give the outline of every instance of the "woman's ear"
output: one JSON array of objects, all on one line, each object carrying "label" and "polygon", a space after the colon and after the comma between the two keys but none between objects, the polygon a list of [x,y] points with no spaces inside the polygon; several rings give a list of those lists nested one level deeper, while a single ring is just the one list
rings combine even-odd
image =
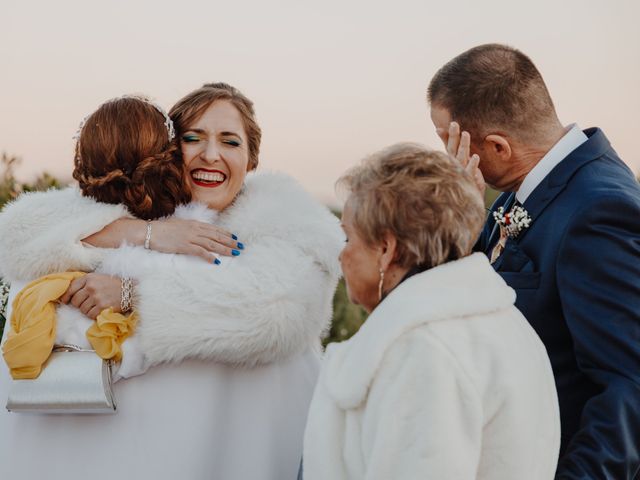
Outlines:
[{"label": "woman's ear", "polygon": [[485,151],[490,152],[491,156],[500,158],[502,160],[509,160],[512,154],[512,150],[509,142],[506,137],[498,134],[490,134],[484,138],[483,145]]},{"label": "woman's ear", "polygon": [[394,261],[396,257],[397,249],[397,239],[391,232],[387,231],[384,235],[379,247],[381,254],[379,261],[380,263],[379,267],[382,271],[386,272]]}]

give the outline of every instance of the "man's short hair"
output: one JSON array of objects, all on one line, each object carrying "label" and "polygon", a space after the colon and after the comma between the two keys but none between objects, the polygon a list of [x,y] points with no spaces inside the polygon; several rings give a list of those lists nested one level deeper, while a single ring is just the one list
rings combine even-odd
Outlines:
[{"label": "man's short hair", "polygon": [[472,139],[482,139],[492,132],[503,132],[523,142],[535,139],[538,132],[545,129],[549,121],[557,118],[552,100],[542,77],[530,58],[515,48],[499,44],[485,44],[466,51],[445,64],[435,75],[429,84],[427,97],[431,105],[444,108],[450,113],[452,120],[457,122],[472,135]]}]

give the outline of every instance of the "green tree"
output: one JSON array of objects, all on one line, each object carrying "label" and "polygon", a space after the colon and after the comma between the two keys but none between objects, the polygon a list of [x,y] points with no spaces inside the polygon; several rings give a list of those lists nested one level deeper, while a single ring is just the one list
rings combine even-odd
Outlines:
[{"label": "green tree", "polygon": [[489,187],[486,188],[484,198],[486,208],[490,208],[501,192],[495,190]]},{"label": "green tree", "polygon": [[9,201],[14,200],[21,192],[42,191],[52,188],[63,188],[65,184],[52,175],[45,171],[37,177],[33,182],[21,183],[15,178],[15,169],[21,162],[20,157],[3,152],[0,157],[0,208]]},{"label": "green tree", "polygon": [[366,312],[360,307],[351,303],[348,298],[345,282],[341,279],[336,290],[333,301],[333,317],[329,335],[325,338],[324,343],[326,345],[333,342],[340,342],[346,340],[356,333],[367,318]]},{"label": "green tree", "polygon": [[15,178],[14,172],[15,168],[21,161],[19,157],[9,155],[5,152],[3,152],[0,158],[0,167],[1,171],[0,178],[0,206],[13,199],[20,193],[20,187]]},{"label": "green tree", "polygon": [[43,191],[54,188],[55,189],[59,189],[67,186],[55,177],[47,172],[43,172],[31,183],[26,183],[21,185],[21,192],[39,191]]}]

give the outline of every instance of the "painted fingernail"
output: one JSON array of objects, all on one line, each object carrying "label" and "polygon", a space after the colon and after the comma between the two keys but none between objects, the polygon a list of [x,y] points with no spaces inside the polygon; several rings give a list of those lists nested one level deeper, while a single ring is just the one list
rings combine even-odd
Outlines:
[{"label": "painted fingernail", "polygon": [[236,249],[232,250],[232,255],[235,256],[239,256],[241,252],[238,250],[234,250]]},{"label": "painted fingernail", "polygon": [[215,266],[216,265],[220,265],[221,263],[220,259],[216,258],[214,261]]},{"label": "painted fingernail", "polygon": [[231,235],[231,236],[233,240],[238,240],[238,237],[234,234]]},{"label": "painted fingernail", "polygon": [[243,243],[239,242],[237,242],[237,248],[240,250],[244,250],[245,247],[244,247]]}]

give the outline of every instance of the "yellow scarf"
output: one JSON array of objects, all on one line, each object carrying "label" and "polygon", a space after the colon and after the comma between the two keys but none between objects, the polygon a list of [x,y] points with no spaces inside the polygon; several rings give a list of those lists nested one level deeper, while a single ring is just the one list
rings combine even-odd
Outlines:
[{"label": "yellow scarf", "polygon": [[[44,276],[30,283],[18,293],[12,304],[11,327],[2,349],[4,358],[14,379],[32,379],[38,377],[44,364],[52,352],[56,335],[56,302],[68,289],[72,281],[84,275],[84,272],[64,272]],[[134,331],[137,320],[135,312],[128,316],[113,312],[110,308],[102,311],[93,325],[87,330],[87,338],[100,358],[120,361],[122,357],[121,345]]]}]

